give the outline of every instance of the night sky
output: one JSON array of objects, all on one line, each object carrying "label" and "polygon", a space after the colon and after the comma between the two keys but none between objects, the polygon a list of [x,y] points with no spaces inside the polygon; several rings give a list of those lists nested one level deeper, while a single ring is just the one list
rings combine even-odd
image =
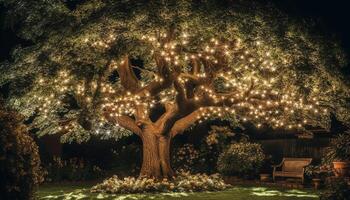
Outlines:
[{"label": "night sky", "polygon": [[311,18],[316,20],[319,27],[325,34],[333,35],[340,39],[344,48],[347,50],[348,54],[350,53],[350,1],[346,0],[272,0],[279,8],[287,13],[292,17],[303,18]]},{"label": "night sky", "polygon": [[[261,0],[264,1],[269,1],[273,2],[276,6],[285,12],[292,17],[297,18],[301,20],[310,18],[315,19],[317,25],[320,31],[328,35],[334,36],[339,39],[349,55],[350,55],[350,1],[346,0],[274,0]],[[9,58],[9,54],[12,48],[16,45],[20,44],[23,46],[29,45],[31,44],[20,39],[15,36],[10,28],[2,26],[4,23],[3,18],[4,8],[0,7],[1,14],[0,23],[1,27],[0,44],[0,61]],[[74,0],[74,2],[82,2],[78,1]],[[70,6],[72,6],[70,2]]]}]

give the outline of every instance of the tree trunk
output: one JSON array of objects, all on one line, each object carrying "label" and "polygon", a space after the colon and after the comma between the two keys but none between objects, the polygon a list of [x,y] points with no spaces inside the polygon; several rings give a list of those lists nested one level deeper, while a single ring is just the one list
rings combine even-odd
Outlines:
[{"label": "tree trunk", "polygon": [[143,144],[143,157],[141,170],[140,175],[141,177],[158,178],[156,179],[167,178],[173,178],[174,174],[170,164],[170,141],[171,143],[170,137],[160,136],[156,136],[155,134],[144,132],[141,136]]},{"label": "tree trunk", "polygon": [[171,137],[169,136],[165,137],[165,136],[159,138],[159,149],[160,163],[163,176],[164,177],[168,178],[172,178],[175,175],[171,167],[170,158],[170,151]]}]

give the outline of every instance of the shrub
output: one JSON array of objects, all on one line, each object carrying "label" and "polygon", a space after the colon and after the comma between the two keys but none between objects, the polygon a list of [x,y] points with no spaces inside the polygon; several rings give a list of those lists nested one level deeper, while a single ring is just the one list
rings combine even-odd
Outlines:
[{"label": "shrub", "polygon": [[14,112],[5,110],[0,107],[0,172],[1,176],[0,187],[0,192],[4,200],[5,199],[32,199],[35,188],[39,183],[43,181],[43,178],[41,174],[40,159],[38,152],[38,148],[34,140],[30,137],[26,127],[20,122],[22,121],[21,117]]},{"label": "shrub", "polygon": [[159,180],[154,179],[150,178],[141,178],[127,177],[123,179],[119,179],[116,175],[110,178],[103,181],[104,182],[93,187],[92,186],[91,192],[102,192],[118,194],[119,193],[138,193],[161,192],[181,192],[210,191],[214,191],[226,189],[230,185],[226,185],[223,180],[218,174],[214,174],[209,176],[205,174],[198,174],[192,175],[188,172],[179,172],[177,176],[171,181],[167,179]]},{"label": "shrub", "polygon": [[[197,138],[196,141],[193,141],[189,138],[186,139],[182,138],[172,143],[173,148],[171,153],[172,157],[172,165],[175,170],[182,170],[189,171],[192,173],[201,173],[212,174],[217,173],[217,163],[219,155],[234,141],[246,141],[250,138],[248,136],[241,133],[237,133],[233,132],[229,126],[224,126],[210,125],[210,131],[204,134],[200,134],[200,139]],[[193,143],[184,143],[184,141],[191,142]]]},{"label": "shrub", "polygon": [[330,142],[330,147],[327,148],[325,154],[325,159],[330,165],[330,162],[337,161],[350,161],[350,132],[346,132],[337,136],[336,138],[332,139],[331,144]]},{"label": "shrub", "polygon": [[209,174],[217,172],[216,168],[219,155],[223,152],[224,149],[226,149],[233,139],[237,139],[237,134],[236,134],[227,126],[217,126],[213,125],[207,135],[203,139],[201,142],[199,150],[199,163],[196,167],[198,168],[198,171],[209,173]]},{"label": "shrub", "polygon": [[90,164],[90,163],[78,158],[72,158],[65,160],[64,160],[59,157],[54,157],[52,162],[49,163],[45,166],[44,167],[47,173],[46,176],[45,181],[50,182],[69,181],[81,181],[97,179],[103,175],[103,171],[97,166]]},{"label": "shrub", "polygon": [[[110,162],[109,168],[110,170],[113,174],[117,174],[123,177],[130,176],[135,176],[139,174],[140,169],[142,162],[141,164],[142,153],[140,147],[142,148],[143,147],[139,144],[134,142],[130,143],[121,143],[121,145],[116,145],[111,149],[113,154],[111,158],[107,160]],[[117,143],[121,142],[123,141],[117,141],[119,142]]]},{"label": "shrub", "polygon": [[260,144],[247,142],[245,143],[241,142],[239,143],[235,143],[230,145],[228,149],[223,152],[219,157],[217,166],[218,170],[221,174],[231,176],[231,175],[244,176],[249,176],[254,175],[258,172],[262,165],[264,160],[265,156],[262,149]]},{"label": "shrub", "polygon": [[327,183],[327,190],[321,194],[320,199],[323,200],[350,200],[350,190],[347,181],[343,178],[331,178]]},{"label": "shrub", "polygon": [[222,150],[226,147],[227,143],[229,140],[237,134],[233,133],[230,127],[224,126],[217,126],[213,125],[207,136],[205,139],[205,143],[210,147],[208,148],[214,148],[212,147],[217,146]]},{"label": "shrub", "polygon": [[178,148],[174,148],[174,152],[172,154],[172,160],[174,169],[178,170],[182,170],[189,171],[194,169],[193,166],[198,163],[199,155],[198,151],[196,150],[192,144],[184,144],[184,145]]},{"label": "shrub", "polygon": [[305,167],[305,173],[306,177],[310,179],[314,178],[318,178],[324,180],[328,177],[332,176],[333,174],[332,168],[331,170],[328,166],[329,165],[323,165],[322,163],[319,165],[309,165]]}]

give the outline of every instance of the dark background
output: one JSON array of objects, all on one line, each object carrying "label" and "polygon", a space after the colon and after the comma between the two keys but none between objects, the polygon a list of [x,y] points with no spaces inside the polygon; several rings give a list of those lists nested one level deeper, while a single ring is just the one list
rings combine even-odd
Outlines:
[{"label": "dark background", "polygon": [[[299,18],[300,20],[313,18],[315,20],[319,30],[326,34],[334,36],[340,40],[348,55],[350,55],[350,1],[346,0],[260,0],[264,2],[271,2],[292,17]],[[14,46],[20,44],[24,46],[31,44],[18,38],[9,27],[4,27],[3,15],[5,10],[0,4],[0,24],[1,28],[0,39],[0,61],[2,61],[9,58],[9,54]],[[83,0],[66,0],[68,5],[71,7],[75,7],[76,2],[83,2]]]},{"label": "dark background", "polygon": [[340,39],[344,48],[346,49],[348,54],[350,53],[350,1],[346,0],[272,0],[277,7],[289,14],[291,17],[304,18],[310,18],[315,19],[321,31],[327,34],[333,35]]}]

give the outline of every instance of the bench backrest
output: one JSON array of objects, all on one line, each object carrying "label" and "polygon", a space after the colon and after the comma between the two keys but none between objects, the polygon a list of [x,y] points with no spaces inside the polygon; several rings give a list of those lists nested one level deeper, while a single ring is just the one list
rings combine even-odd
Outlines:
[{"label": "bench backrest", "polygon": [[282,171],[291,172],[302,172],[304,167],[308,165],[312,162],[312,158],[283,158],[283,160]]}]

